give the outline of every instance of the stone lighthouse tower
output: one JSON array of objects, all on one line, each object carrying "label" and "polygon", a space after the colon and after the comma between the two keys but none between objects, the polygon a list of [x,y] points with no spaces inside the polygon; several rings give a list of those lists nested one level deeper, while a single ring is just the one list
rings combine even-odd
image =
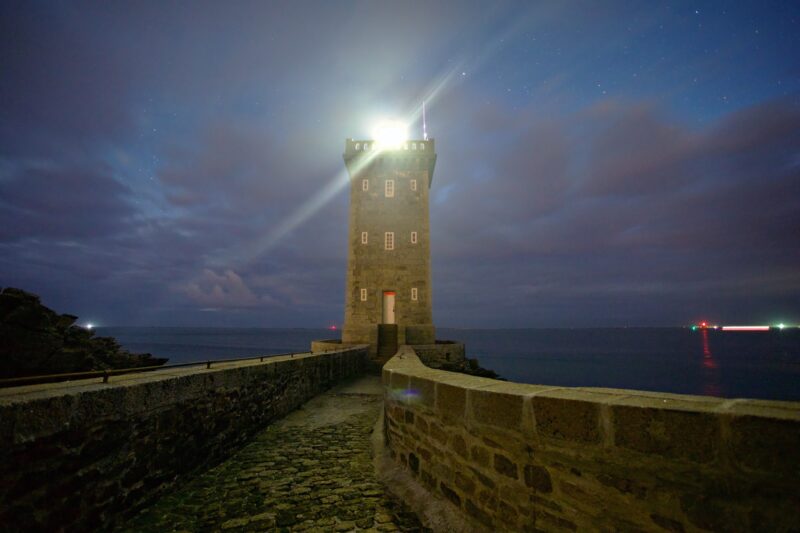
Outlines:
[{"label": "stone lighthouse tower", "polygon": [[436,159],[434,140],[411,140],[382,145],[378,141],[347,139],[343,156],[350,178],[349,249],[342,342],[346,344],[370,344],[370,352],[382,359],[394,354],[398,344],[434,344],[435,336],[432,319],[429,226],[429,195]]}]

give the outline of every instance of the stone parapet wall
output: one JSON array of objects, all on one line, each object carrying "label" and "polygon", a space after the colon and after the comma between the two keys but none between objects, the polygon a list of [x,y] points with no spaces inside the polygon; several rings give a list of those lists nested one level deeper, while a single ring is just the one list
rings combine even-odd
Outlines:
[{"label": "stone parapet wall", "polygon": [[113,377],[107,385],[94,380],[0,389],[0,522],[4,531],[89,531],[109,528],[171,487],[181,475],[217,463],[271,421],[288,413],[310,398],[346,378],[363,373],[367,357],[366,345],[334,352],[266,358],[262,363],[256,360],[188,367]]},{"label": "stone parapet wall", "polygon": [[311,342],[311,353],[322,353],[330,351],[339,350],[346,348],[352,347],[354,345],[346,344],[342,344],[341,339],[326,339],[322,340],[315,340]]},{"label": "stone parapet wall", "polygon": [[438,341],[434,344],[423,344],[411,346],[415,353],[426,366],[433,368],[439,368],[443,366],[462,364],[466,361],[464,344],[453,341]]},{"label": "stone parapet wall", "polygon": [[404,346],[384,367],[386,437],[391,456],[420,480],[429,490],[445,498],[472,518],[476,527],[494,531],[540,530],[675,531],[789,531],[800,525],[800,403],[750,400],[735,400],[612,389],[551,387],[510,383],[426,368],[410,347]]}]

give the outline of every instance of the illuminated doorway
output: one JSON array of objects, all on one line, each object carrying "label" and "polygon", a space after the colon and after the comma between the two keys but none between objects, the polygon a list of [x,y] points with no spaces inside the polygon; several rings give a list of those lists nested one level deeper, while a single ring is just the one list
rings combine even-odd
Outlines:
[{"label": "illuminated doorway", "polygon": [[395,301],[396,293],[393,291],[383,291],[383,324],[395,324]]}]

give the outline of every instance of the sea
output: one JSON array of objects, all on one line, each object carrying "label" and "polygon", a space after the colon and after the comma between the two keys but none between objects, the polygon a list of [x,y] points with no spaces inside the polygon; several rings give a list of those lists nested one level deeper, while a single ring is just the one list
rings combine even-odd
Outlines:
[{"label": "sea", "polygon": [[[506,380],[532,384],[633,389],[721,397],[800,401],[800,328],[751,332],[711,330],[692,330],[688,328],[632,328],[523,329],[459,329],[437,328],[437,338],[464,341],[468,357],[478,359],[482,367],[492,369]],[[340,332],[320,329],[155,327],[105,327],[96,329],[98,335],[115,337],[128,351],[169,358],[169,364],[219,359],[309,351],[311,340],[337,338]]]}]

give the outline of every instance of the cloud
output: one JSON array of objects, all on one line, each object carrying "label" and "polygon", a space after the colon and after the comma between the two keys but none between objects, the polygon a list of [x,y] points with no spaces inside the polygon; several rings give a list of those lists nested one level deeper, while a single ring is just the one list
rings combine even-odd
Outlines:
[{"label": "cloud", "polygon": [[723,155],[732,155],[741,151],[750,152],[760,152],[766,149],[782,151],[796,149],[795,141],[800,133],[800,106],[788,99],[777,99],[741,109],[721,119],[708,135],[708,140],[704,148]]},{"label": "cloud", "polygon": [[204,269],[202,274],[198,279],[177,288],[178,291],[182,292],[195,303],[206,308],[245,308],[258,306],[267,303],[274,303],[273,299],[265,294],[257,296],[237,273],[231,270],[227,270],[220,274],[208,269]]},{"label": "cloud", "polygon": [[[654,105],[619,100],[605,106],[577,112],[554,120],[533,116],[527,123],[518,116],[492,128],[503,131],[507,142],[500,143],[494,167],[486,167],[485,153],[461,154],[455,172],[459,179],[438,186],[452,187],[446,202],[432,206],[434,282],[448,317],[455,321],[468,315],[455,301],[473,296],[491,307],[513,301],[521,316],[544,319],[537,306],[555,310],[545,321],[552,323],[584,323],[597,309],[588,303],[597,297],[603,301],[626,300],[625,309],[650,309],[651,318],[674,322],[683,300],[688,314],[690,307],[724,308],[721,302],[739,298],[761,313],[769,301],[800,290],[800,251],[795,241],[800,232],[800,168],[796,146],[800,146],[800,116],[796,105],[783,99],[746,109],[704,128],[694,128],[666,118],[665,112]],[[471,165],[483,169],[488,179],[467,179]],[[647,299],[665,301],[664,309],[651,309]],[[557,301],[571,303],[565,309]]]},{"label": "cloud", "polygon": [[166,164],[157,176],[167,188],[167,197],[169,201],[183,207],[196,207],[219,212],[234,212],[238,215],[281,206],[296,199],[297,189],[293,186],[294,170],[275,139],[265,132],[239,124],[215,122],[185,145],[172,145],[165,155]]},{"label": "cloud", "polygon": [[698,155],[697,150],[698,141],[694,133],[668,121],[652,106],[635,104],[627,106],[619,106],[604,115],[586,115],[592,117],[592,137],[586,166],[589,171],[583,186],[586,193],[592,195],[621,195],[628,196],[658,193],[681,187],[697,176],[692,164],[692,158]]},{"label": "cloud", "polygon": [[[300,325],[326,322],[342,315],[348,225],[346,192],[323,195],[342,170],[342,140],[365,133],[369,115],[417,108],[426,87],[459,64],[458,76],[428,106],[428,131],[437,139],[438,161],[430,195],[435,310],[439,324],[580,325],[610,317],[620,322],[644,309],[653,320],[678,321],[694,306],[739,309],[799,298],[798,281],[800,218],[800,110],[791,100],[774,100],[728,112],[710,103],[711,89],[691,89],[697,66],[675,48],[629,83],[606,79],[624,66],[619,50],[650,54],[667,13],[606,11],[601,15],[615,30],[597,24],[597,13],[576,16],[569,7],[530,9],[440,4],[419,9],[405,5],[308,6],[299,2],[276,10],[269,4],[227,6],[199,3],[187,19],[184,5],[93,6],[6,4],[0,6],[0,98],[0,276],[62,303],[66,312],[76,302],[125,323],[210,323],[197,309],[212,308],[231,311],[229,323]],[[755,94],[757,70],[720,65],[702,71],[701,83],[737,85],[745,93],[730,102],[757,101],[775,89]],[[678,118],[688,107],[675,91],[710,110],[689,110],[691,121]],[[616,98],[597,100],[600,82]],[[720,116],[704,127],[693,119]],[[675,66],[668,79],[659,77],[665,66]]]},{"label": "cloud", "polygon": [[111,235],[128,227],[135,211],[131,202],[132,191],[110,176],[110,170],[102,166],[89,170],[77,167],[39,166],[26,166],[22,165],[0,180],[0,241],[15,241],[34,238],[63,240],[96,238]]}]

